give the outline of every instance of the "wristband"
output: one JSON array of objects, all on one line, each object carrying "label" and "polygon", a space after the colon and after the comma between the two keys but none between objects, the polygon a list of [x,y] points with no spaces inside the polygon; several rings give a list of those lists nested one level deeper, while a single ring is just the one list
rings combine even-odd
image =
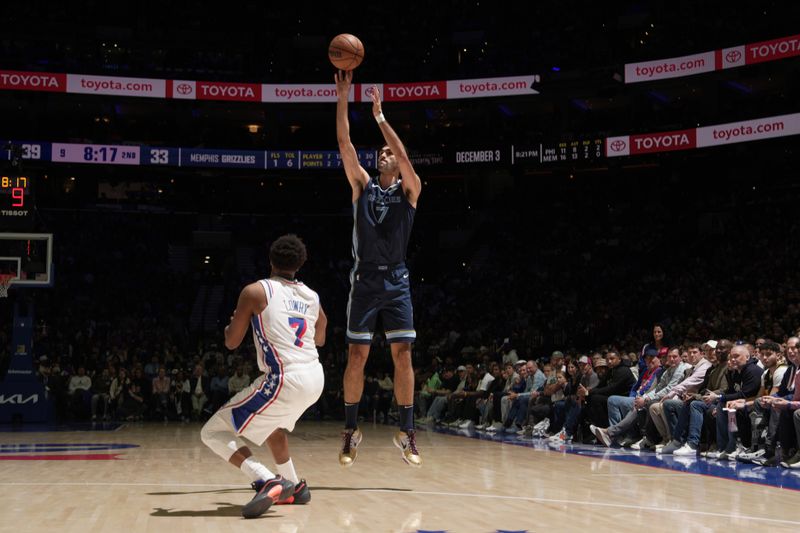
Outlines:
[{"label": "wristband", "polygon": [[383,113],[382,112],[375,116],[376,123],[380,124],[387,121]]}]

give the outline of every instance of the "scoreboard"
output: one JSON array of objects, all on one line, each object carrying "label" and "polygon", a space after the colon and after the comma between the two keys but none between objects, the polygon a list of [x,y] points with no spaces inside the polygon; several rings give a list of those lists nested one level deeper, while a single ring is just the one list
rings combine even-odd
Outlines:
[{"label": "scoreboard", "polygon": [[[226,168],[265,170],[341,169],[343,165],[339,150],[229,150],[219,149],[67,143],[0,141],[0,160],[12,160],[12,143],[16,156],[22,161],[108,165]],[[534,166],[598,161],[605,158],[604,139],[594,138],[566,142],[477,147],[454,148],[409,153],[412,163],[420,166],[459,165],[515,165]],[[377,167],[377,150],[356,150],[360,164],[368,170]]]}]

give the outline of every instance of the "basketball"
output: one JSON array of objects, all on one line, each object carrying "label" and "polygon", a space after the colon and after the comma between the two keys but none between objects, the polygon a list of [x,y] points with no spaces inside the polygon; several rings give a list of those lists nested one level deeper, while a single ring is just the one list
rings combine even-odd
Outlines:
[{"label": "basketball", "polygon": [[364,48],[360,39],[353,35],[344,33],[346,34],[340,34],[333,38],[328,49],[328,56],[332,64],[338,69],[347,71],[352,70],[359,66],[364,58]]}]

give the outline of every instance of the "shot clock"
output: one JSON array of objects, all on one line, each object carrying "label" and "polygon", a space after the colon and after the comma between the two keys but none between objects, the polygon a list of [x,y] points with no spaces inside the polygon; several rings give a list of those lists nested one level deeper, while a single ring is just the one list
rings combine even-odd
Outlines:
[{"label": "shot clock", "polygon": [[1,175],[0,180],[0,228],[7,229],[23,229],[32,225],[35,211],[32,192],[32,180],[31,176],[9,175]]}]

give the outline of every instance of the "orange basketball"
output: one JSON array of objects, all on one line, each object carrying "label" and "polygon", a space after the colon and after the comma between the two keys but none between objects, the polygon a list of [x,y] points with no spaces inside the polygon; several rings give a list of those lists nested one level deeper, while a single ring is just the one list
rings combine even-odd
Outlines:
[{"label": "orange basketball", "polygon": [[360,65],[364,58],[364,48],[362,42],[353,34],[340,34],[333,38],[328,49],[328,55],[331,62],[337,69],[348,71],[354,69]]}]

